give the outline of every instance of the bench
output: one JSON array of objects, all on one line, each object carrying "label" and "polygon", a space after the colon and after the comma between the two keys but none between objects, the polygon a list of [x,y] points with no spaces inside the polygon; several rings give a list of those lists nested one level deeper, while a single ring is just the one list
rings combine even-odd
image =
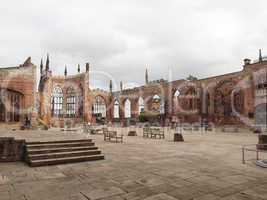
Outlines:
[{"label": "bench", "polygon": [[151,138],[155,138],[155,140],[158,136],[159,139],[164,139],[165,138],[164,133],[164,131],[159,128],[152,128],[151,131]]},{"label": "bench", "polygon": [[144,128],[143,129],[143,137],[146,138],[151,138],[158,139],[156,138],[163,139],[165,138],[164,131],[159,128],[150,128],[146,127]]},{"label": "bench", "polygon": [[112,141],[114,140],[117,144],[118,142],[123,143],[123,135],[118,135],[116,131],[109,131],[108,129],[104,128],[103,129],[104,141]]},{"label": "bench", "polygon": [[92,129],[91,132],[91,134],[102,134],[102,131],[104,130],[100,129]]},{"label": "bench", "polygon": [[143,128],[143,136],[144,138],[148,138],[150,134],[150,129],[148,127],[144,127],[146,128]]},{"label": "bench", "polygon": [[259,156],[260,158],[260,153],[267,153],[267,144],[252,144],[248,145],[243,145],[242,148],[242,161],[244,165],[246,160],[245,157],[245,152],[255,152],[256,154],[256,161],[259,161],[260,160]]},{"label": "bench", "polygon": [[235,133],[239,132],[239,128],[236,126],[223,126],[222,128],[222,132],[231,132]]}]

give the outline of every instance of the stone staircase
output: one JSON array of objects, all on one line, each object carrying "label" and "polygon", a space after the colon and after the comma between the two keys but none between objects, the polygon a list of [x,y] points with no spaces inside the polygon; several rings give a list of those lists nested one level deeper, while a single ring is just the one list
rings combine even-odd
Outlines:
[{"label": "stone staircase", "polygon": [[26,146],[26,156],[25,161],[32,167],[51,165],[71,163],[77,162],[103,160],[104,156],[98,148],[94,144],[91,139],[83,139],[81,140],[67,140],[57,141],[35,142],[26,142],[25,146]]}]

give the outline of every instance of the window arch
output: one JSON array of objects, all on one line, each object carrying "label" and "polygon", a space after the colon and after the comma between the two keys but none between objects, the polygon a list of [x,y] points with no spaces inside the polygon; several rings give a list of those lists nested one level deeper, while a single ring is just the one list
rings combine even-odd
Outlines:
[{"label": "window arch", "polygon": [[153,102],[159,102],[161,100],[160,96],[156,94],[156,95],[153,96]]},{"label": "window arch", "polygon": [[113,115],[114,113],[114,118],[119,118],[119,101],[117,100],[115,100],[114,105],[114,112]]},{"label": "window arch", "polygon": [[66,111],[67,117],[75,117],[76,113],[76,94],[73,88],[71,87],[69,87],[66,92]]},{"label": "window arch", "polygon": [[143,112],[144,112],[145,107],[144,103],[144,99],[141,97],[139,97],[138,102],[138,114],[142,113]]},{"label": "window arch", "polygon": [[57,117],[63,114],[62,112],[63,108],[63,92],[61,88],[59,87],[55,87],[53,90],[51,101],[53,102],[51,102],[52,108],[52,114],[53,116],[57,116]]},{"label": "window arch", "polygon": [[96,96],[94,100],[93,107],[93,114],[96,115],[101,115],[101,117],[105,118],[106,116],[106,106],[104,98],[100,96]]},{"label": "window arch", "polygon": [[124,106],[125,106],[124,111],[125,118],[131,118],[131,103],[129,99],[126,99]]},{"label": "window arch", "polygon": [[162,107],[161,103],[162,105],[161,98],[159,95],[155,94],[152,98],[151,110],[154,112],[159,113],[161,112]]},{"label": "window arch", "polygon": [[187,101],[187,109],[190,111],[195,111],[193,110],[198,109],[198,101],[196,88],[193,87],[189,87],[187,91],[186,90],[185,94]]},{"label": "window arch", "polygon": [[175,98],[179,97],[180,93],[181,92],[177,89],[174,94],[174,97],[177,97]]},{"label": "window arch", "polygon": [[180,108],[179,102],[179,98],[181,93],[180,92],[178,89],[176,89],[173,94],[173,112],[175,113],[179,112],[179,106]]},{"label": "window arch", "polygon": [[234,108],[236,112],[241,113],[243,112],[244,102],[244,92],[241,90],[236,90],[238,91],[234,91]]},{"label": "window arch", "polygon": [[165,112],[165,102],[162,100],[160,103],[160,114],[164,114]]},{"label": "window arch", "polygon": [[20,107],[23,96],[22,94],[16,91],[11,90],[7,89],[1,89],[0,87],[0,121],[3,122],[19,122],[21,117],[20,114]]},{"label": "window arch", "polygon": [[14,117],[14,121],[17,122],[20,120],[20,95],[17,94],[13,96],[13,100],[12,104],[13,102]]},{"label": "window arch", "polygon": [[215,114],[218,116],[232,116],[233,114],[231,103],[232,102],[231,95],[235,85],[235,83],[231,81],[227,80],[218,84],[218,85],[215,89],[214,106]]}]

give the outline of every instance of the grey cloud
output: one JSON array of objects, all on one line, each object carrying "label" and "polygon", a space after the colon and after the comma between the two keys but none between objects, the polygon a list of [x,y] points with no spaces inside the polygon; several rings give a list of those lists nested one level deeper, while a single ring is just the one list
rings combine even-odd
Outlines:
[{"label": "grey cloud", "polygon": [[267,2],[263,0],[254,1],[228,0],[223,1],[205,0],[194,1],[172,0],[138,0],[134,1],[124,0],[106,1],[102,0],[96,1],[54,1],[50,0],[30,1],[11,1],[2,2],[0,9],[0,21],[1,25],[0,38],[0,66],[11,66],[22,62],[24,58],[31,55],[35,63],[39,64],[41,57],[45,57],[48,51],[51,57],[51,63],[54,73],[63,74],[65,63],[70,74],[76,73],[78,62],[84,67],[84,62],[91,62],[91,70],[103,71],[109,74],[106,78],[92,74],[91,79],[94,86],[108,87],[108,79],[112,78],[118,86],[120,79],[127,85],[140,84],[144,83],[144,71],[147,66],[149,70],[149,77],[153,79],[168,78],[168,70],[171,69],[173,79],[185,78],[189,73],[199,77],[205,77],[241,70],[243,58],[248,57],[255,59],[259,48],[263,48],[267,52],[267,42],[264,37],[267,31],[267,26],[264,20],[267,16],[266,6]]}]

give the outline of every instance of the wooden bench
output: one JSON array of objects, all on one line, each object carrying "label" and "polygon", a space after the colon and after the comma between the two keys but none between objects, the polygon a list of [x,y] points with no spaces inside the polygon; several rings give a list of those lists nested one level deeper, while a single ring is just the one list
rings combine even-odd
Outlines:
[{"label": "wooden bench", "polygon": [[159,128],[149,128],[145,127],[147,128],[143,128],[143,137],[146,138],[163,139],[165,138],[164,131]]},{"label": "wooden bench", "polygon": [[119,143],[123,143],[123,135],[118,135],[116,131],[109,131],[108,129],[104,128],[103,129],[104,141],[115,141],[116,143],[121,142]]},{"label": "wooden bench", "polygon": [[143,136],[144,138],[148,138],[150,134],[150,129],[148,127],[144,127],[146,128],[143,128]]},{"label": "wooden bench", "polygon": [[159,139],[164,139],[165,137],[164,135],[164,131],[159,128],[151,128],[151,138],[155,138],[155,140],[158,136]]},{"label": "wooden bench", "polygon": [[235,133],[239,132],[239,128],[236,126],[223,126],[222,128],[222,132],[231,132]]}]

